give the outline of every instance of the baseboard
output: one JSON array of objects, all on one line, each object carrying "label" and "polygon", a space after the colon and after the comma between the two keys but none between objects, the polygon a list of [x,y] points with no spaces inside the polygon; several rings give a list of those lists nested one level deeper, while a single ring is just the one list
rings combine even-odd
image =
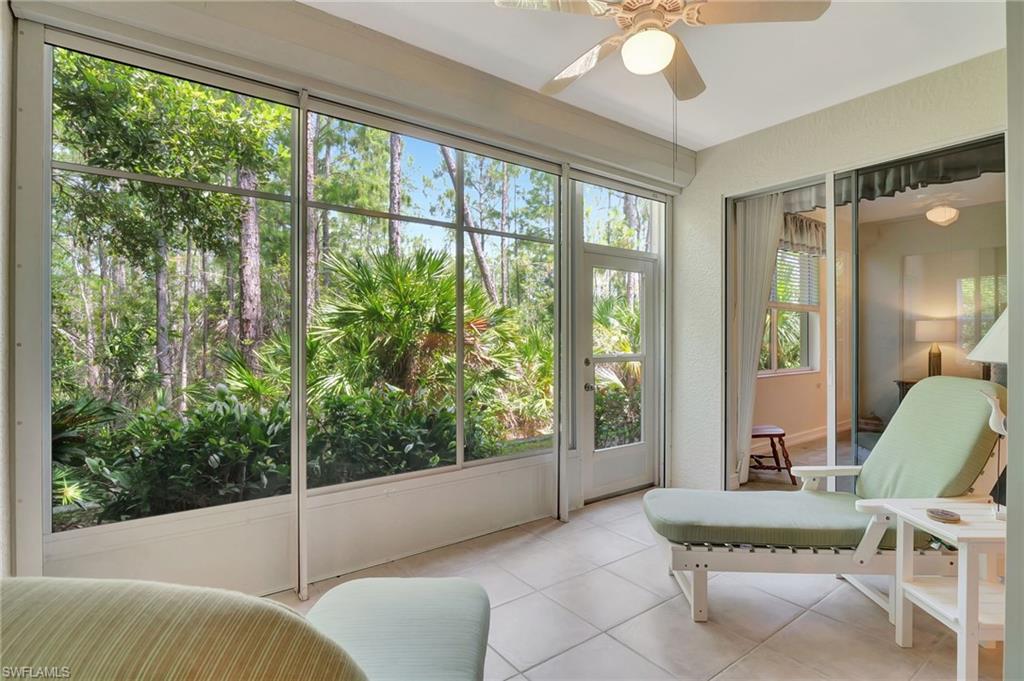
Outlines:
[{"label": "baseboard", "polygon": [[[794,433],[787,433],[785,440],[787,447],[801,444],[827,438],[828,431],[826,426],[821,426],[816,428]],[[768,439],[759,439],[754,441],[751,450],[754,453],[765,453],[771,451]],[[837,429],[840,434],[850,429],[850,421],[848,420],[837,424]]]},{"label": "baseboard", "polygon": [[[785,441],[788,447],[826,438],[827,434],[827,426],[822,426],[816,428],[800,432],[786,434]],[[752,447],[751,451],[755,453],[771,452],[769,440],[759,438]]]}]

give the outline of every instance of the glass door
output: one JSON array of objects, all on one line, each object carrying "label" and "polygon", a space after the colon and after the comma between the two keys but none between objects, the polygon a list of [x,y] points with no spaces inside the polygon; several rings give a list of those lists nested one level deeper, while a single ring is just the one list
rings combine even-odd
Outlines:
[{"label": "glass door", "polygon": [[584,259],[584,288],[582,292],[580,330],[581,383],[579,396],[584,499],[589,500],[653,483],[655,452],[650,408],[654,404],[651,375],[655,366],[652,360],[651,324],[654,308],[651,287],[654,272],[652,263],[610,255],[587,253]]},{"label": "glass door", "polygon": [[[989,379],[992,369],[968,356],[1006,307],[1005,164],[1003,139],[997,137],[862,169],[835,178],[833,289],[836,303],[833,330],[835,346],[833,449],[830,461],[840,465],[863,465],[891,423],[905,396],[919,382],[938,375]],[[852,484],[849,479],[839,482],[840,489]]]}]

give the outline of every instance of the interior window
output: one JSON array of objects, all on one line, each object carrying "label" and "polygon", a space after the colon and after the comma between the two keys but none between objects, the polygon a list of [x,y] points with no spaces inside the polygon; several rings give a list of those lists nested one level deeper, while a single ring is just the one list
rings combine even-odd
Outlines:
[{"label": "interior window", "polygon": [[820,322],[820,256],[792,250],[779,246],[776,255],[776,264],[765,325],[765,331],[759,362],[759,372],[766,373],[811,370],[815,368],[816,354],[817,327]]}]

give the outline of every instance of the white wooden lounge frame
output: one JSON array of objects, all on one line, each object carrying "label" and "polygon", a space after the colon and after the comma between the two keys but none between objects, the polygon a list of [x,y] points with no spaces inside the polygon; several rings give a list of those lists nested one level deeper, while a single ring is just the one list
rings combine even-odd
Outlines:
[{"label": "white wooden lounge frame", "polygon": [[[690,604],[693,622],[703,622],[708,620],[708,572],[748,572],[833,574],[844,579],[889,613],[890,621],[894,618],[893,598],[896,569],[896,550],[879,548],[892,519],[888,512],[880,511],[872,516],[857,547],[811,548],[807,547],[693,544],[672,542],[655,533],[667,553],[670,575],[676,579]],[[861,466],[799,466],[791,468],[793,475],[803,480],[802,490],[819,491],[828,477],[855,476],[860,473]],[[944,549],[917,550],[915,565],[920,574],[956,575],[957,552]],[[889,577],[889,587],[886,594],[859,579],[857,575],[881,575]],[[975,488],[990,489],[981,482],[990,478],[993,466],[988,465],[975,483]],[[967,496],[956,500],[986,502],[990,497]]]}]

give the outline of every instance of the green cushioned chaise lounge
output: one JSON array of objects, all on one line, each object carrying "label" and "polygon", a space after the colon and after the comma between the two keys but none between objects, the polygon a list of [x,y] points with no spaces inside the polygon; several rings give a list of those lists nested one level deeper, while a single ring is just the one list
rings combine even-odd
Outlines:
[{"label": "green cushioned chaise lounge", "polygon": [[[985,500],[997,474],[993,452],[998,436],[987,426],[991,409],[985,394],[996,396],[1005,406],[1006,392],[1001,385],[974,379],[936,376],[921,381],[910,390],[863,466],[795,466],[792,473],[804,481],[801,491],[725,492],[675,489],[654,489],[643,497],[646,515],[669,554],[669,568],[689,600],[694,621],[704,621],[708,618],[707,581],[708,571],[846,574],[851,583],[888,610],[888,596],[874,591],[853,576],[861,574],[895,575],[895,531],[886,517],[857,511],[856,501],[868,499],[975,497]],[[946,550],[929,550],[930,537],[916,536],[919,569],[937,574],[950,570],[954,562]],[[856,476],[855,493],[825,491],[821,485],[828,477]]]},{"label": "green cushioned chaise lounge", "polygon": [[27,670],[25,678],[67,678],[83,681],[241,681],[301,679],[305,681],[478,681],[482,678],[489,624],[489,600],[481,586],[464,579],[363,579],[344,583],[325,594],[305,619],[277,602],[229,591],[140,581],[48,578],[15,578],[0,580],[0,658],[5,669]]}]

